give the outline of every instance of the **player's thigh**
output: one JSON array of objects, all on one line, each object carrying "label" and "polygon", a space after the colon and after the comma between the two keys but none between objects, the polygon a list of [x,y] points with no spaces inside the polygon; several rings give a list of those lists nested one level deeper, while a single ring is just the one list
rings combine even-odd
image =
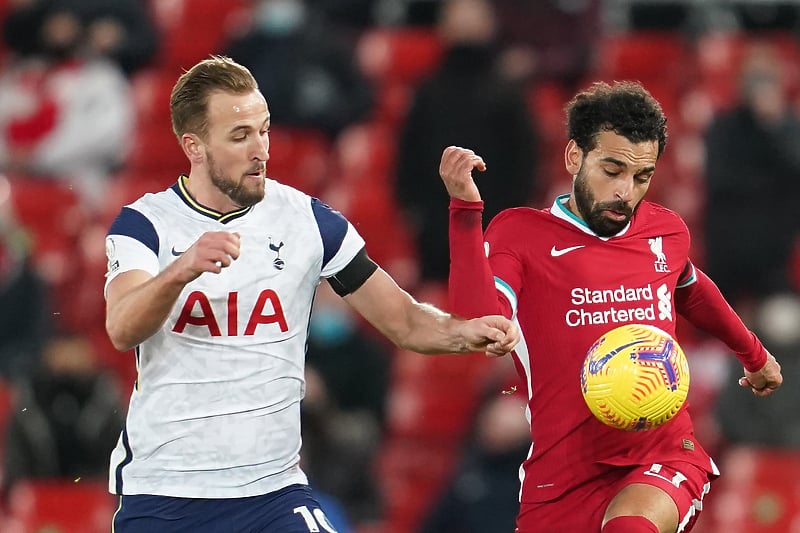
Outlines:
[{"label": "player's thigh", "polygon": [[616,516],[637,515],[645,516],[657,525],[661,531],[674,531],[684,533],[690,531],[701,511],[703,498],[710,488],[708,473],[696,466],[689,463],[672,463],[635,467],[614,485],[615,495],[605,512],[604,522]]},{"label": "player's thigh", "polygon": [[117,533],[331,533],[336,533],[312,493],[309,487],[304,485],[294,485],[272,493],[253,497],[226,499],[197,499],[144,495],[122,496],[117,511],[114,516],[112,532]]}]

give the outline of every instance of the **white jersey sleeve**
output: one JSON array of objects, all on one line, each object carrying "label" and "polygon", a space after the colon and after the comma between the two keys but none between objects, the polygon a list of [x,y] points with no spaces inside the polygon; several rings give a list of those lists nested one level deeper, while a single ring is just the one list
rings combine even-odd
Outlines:
[{"label": "white jersey sleeve", "polygon": [[108,263],[105,288],[119,274],[132,270],[142,270],[154,276],[158,274],[161,268],[158,260],[157,247],[152,244],[158,242],[154,227],[141,213],[125,206],[111,228],[106,239],[106,252]]},{"label": "white jersey sleeve", "polygon": [[312,209],[319,228],[323,243],[324,251],[321,277],[331,277],[343,269],[365,245],[363,238],[359,235],[351,223],[344,218],[342,214],[315,198],[312,201]]}]

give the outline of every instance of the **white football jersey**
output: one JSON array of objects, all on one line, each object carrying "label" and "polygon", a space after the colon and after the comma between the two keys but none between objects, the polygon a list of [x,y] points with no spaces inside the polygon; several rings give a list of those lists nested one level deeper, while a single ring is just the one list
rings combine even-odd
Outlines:
[{"label": "white football jersey", "polygon": [[297,190],[267,179],[265,199],[255,206],[224,215],[197,204],[185,189],[185,175],[168,190],[146,195],[123,209],[109,230],[106,243],[109,264],[106,285],[122,272],[138,269],[157,275],[207,231],[228,231],[240,234],[240,257],[219,274],[205,273],[186,286],[160,330],[135,349],[138,377],[130,401],[125,428],[111,457],[109,488],[113,494],[145,494],[202,498],[244,497],[267,493],[295,483],[308,483],[299,466],[300,434],[300,402],[304,395],[304,365],[308,327],[314,293],[321,278],[332,276],[345,267],[364,246],[364,240],[340,213]]}]

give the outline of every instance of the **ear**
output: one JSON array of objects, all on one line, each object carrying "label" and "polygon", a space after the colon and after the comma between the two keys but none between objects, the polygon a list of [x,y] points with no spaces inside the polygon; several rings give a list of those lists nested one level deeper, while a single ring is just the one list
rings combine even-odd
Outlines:
[{"label": "ear", "polygon": [[186,156],[193,165],[202,163],[205,159],[205,145],[197,135],[189,133],[184,133],[181,138],[181,146]]},{"label": "ear", "polygon": [[578,146],[574,140],[570,140],[566,146],[565,151],[565,166],[568,173],[573,176],[577,175],[580,169],[583,157],[583,151]]}]

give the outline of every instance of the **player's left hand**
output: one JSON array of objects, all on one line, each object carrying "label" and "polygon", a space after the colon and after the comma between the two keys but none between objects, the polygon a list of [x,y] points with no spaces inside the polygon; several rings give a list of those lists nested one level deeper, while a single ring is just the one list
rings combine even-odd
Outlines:
[{"label": "player's left hand", "polygon": [[520,339],[519,331],[516,325],[508,319],[499,315],[492,315],[469,320],[465,323],[463,334],[468,346],[468,352],[483,352],[490,357],[497,357],[505,355],[512,351]]},{"label": "player's left hand", "polygon": [[774,392],[781,386],[783,379],[781,372],[781,367],[773,355],[767,352],[767,362],[759,371],[755,372],[744,371],[745,376],[739,379],[739,385],[743,387],[749,387],[756,396],[762,397],[770,395]]},{"label": "player's left hand", "polygon": [[482,158],[470,149],[453,146],[449,146],[444,150],[440,164],[439,172],[450,197],[465,201],[474,202],[480,201],[481,197],[477,187],[472,178],[473,169],[482,172],[486,170],[486,165]]}]

